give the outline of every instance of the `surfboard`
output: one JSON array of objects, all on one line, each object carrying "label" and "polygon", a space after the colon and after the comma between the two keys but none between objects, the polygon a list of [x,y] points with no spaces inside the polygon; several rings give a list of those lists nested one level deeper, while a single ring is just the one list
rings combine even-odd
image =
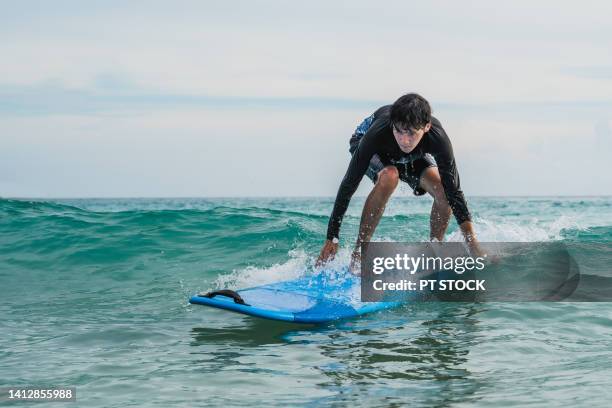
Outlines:
[{"label": "surfboard", "polygon": [[401,302],[361,302],[360,298],[361,290],[361,279],[351,273],[346,268],[340,272],[322,272],[292,280],[275,283],[234,291],[229,289],[219,290],[192,296],[189,301],[191,303],[230,311],[267,319],[298,323],[324,323],[358,316],[390,308],[400,306]]}]

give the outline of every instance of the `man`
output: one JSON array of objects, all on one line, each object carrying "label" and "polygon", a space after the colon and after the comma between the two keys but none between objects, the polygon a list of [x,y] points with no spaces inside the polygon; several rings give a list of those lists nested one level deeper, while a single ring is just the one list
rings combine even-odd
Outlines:
[{"label": "man", "polygon": [[351,259],[351,271],[356,272],[360,262],[360,243],[370,241],[388,200],[400,181],[408,183],[416,195],[430,194],[434,198],[430,218],[430,239],[442,241],[449,222],[451,211],[454,215],[468,245],[477,255],[482,254],[475,235],[466,201],[460,187],[460,182],[451,143],[440,122],[432,116],[429,102],[417,93],[402,95],[394,104],[381,107],[358,126],[350,141],[351,161],[339,188],[328,226],[326,241],[316,264],[321,265],[334,257],[338,249],[340,225],[351,198],[365,173],[375,184],[364,205],[356,244]]}]

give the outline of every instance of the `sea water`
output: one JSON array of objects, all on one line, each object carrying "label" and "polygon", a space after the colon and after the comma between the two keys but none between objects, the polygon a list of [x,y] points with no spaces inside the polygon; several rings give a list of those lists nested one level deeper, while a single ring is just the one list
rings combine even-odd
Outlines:
[{"label": "sea water", "polygon": [[[132,199],[0,200],[0,386],[71,386],[77,388],[77,401],[70,406],[97,407],[158,406],[164,407],[223,406],[403,406],[609,406],[612,395],[612,303],[421,303],[322,326],[310,326],[273,322],[188,304],[189,295],[217,288],[241,288],[299,277],[311,269],[324,240],[333,198],[256,198],[194,199]],[[560,241],[585,244],[584,260],[591,272],[610,273],[612,231],[612,197],[475,197],[468,199],[480,240],[501,242]],[[381,241],[426,241],[429,236],[429,198],[401,197],[391,199],[374,238]],[[357,231],[363,198],[355,198],[343,223],[340,254],[330,268],[346,266]],[[446,239],[457,242],[461,238],[453,219]],[[599,244],[600,251],[590,251],[590,244]]]}]

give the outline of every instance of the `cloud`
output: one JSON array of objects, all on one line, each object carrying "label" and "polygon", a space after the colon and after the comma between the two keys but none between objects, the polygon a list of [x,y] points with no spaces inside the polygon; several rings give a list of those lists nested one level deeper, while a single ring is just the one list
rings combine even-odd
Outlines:
[{"label": "cloud", "polygon": [[26,12],[25,6],[11,5],[3,14],[0,51],[5,57],[0,68],[0,77],[5,85],[35,85],[45,81],[58,81],[67,86],[82,89],[108,73],[123,81],[162,93],[208,95],[235,97],[296,97],[389,100],[408,90],[417,90],[436,100],[482,104],[492,102],[599,100],[609,98],[612,86],[565,74],[558,68],[579,61],[610,66],[608,54],[612,29],[600,4],[594,14],[583,4],[561,6],[554,2],[496,5],[480,2],[410,4],[406,2],[389,2],[385,8],[370,2],[330,3],[287,4],[282,2],[197,3],[185,1],[180,8],[152,1],[145,11],[139,6],[110,2],[88,8],[73,2],[53,3]]},{"label": "cloud", "polygon": [[143,4],[112,1],[86,3],[60,0],[49,3],[6,3],[0,16],[0,180],[3,195],[333,195],[348,163],[347,140],[357,123],[380,105],[390,103],[406,91],[418,91],[428,98],[449,132],[456,148],[466,194],[581,194],[603,192],[594,180],[585,182],[577,169],[592,169],[604,185],[611,185],[605,160],[598,159],[608,147],[612,86],[609,75],[611,26],[609,5],[587,2],[560,4],[554,1],[497,3],[483,1],[414,3],[402,1],[375,2],[249,2],[151,1]]},{"label": "cloud", "polygon": [[136,114],[149,110],[163,110],[196,107],[214,109],[273,109],[279,111],[290,109],[349,109],[366,108],[382,104],[382,101],[351,99],[339,97],[250,97],[197,94],[165,93],[142,89],[132,86],[125,86],[124,82],[105,79],[95,81],[95,87],[87,88],[73,88],[64,86],[59,82],[48,82],[29,86],[0,86],[0,115],[24,115],[28,116],[51,115],[110,113]]},{"label": "cloud", "polygon": [[598,65],[596,66],[579,66],[563,68],[560,72],[579,78],[584,78],[598,80],[612,80],[612,66]]},{"label": "cloud", "polygon": [[[369,110],[385,104],[392,103],[395,98],[386,100],[382,99],[350,98],[341,96],[319,97],[230,96],[199,93],[173,93],[141,88],[136,84],[110,74],[96,76],[90,87],[68,87],[60,81],[47,81],[32,85],[0,85],[0,116],[76,115],[107,114],[137,115],[147,111],[160,111],[190,108],[233,110],[266,109],[281,112],[289,110]],[[549,120],[569,115],[579,119],[609,112],[612,107],[612,100],[536,101],[527,101],[484,103],[460,103],[434,100],[430,98],[435,113],[440,111],[447,115],[484,115],[488,117],[539,120]]]}]

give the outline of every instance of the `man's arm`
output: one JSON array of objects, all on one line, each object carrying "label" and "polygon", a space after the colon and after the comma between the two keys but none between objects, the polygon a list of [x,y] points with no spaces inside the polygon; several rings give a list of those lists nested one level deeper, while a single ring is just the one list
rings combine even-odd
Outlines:
[{"label": "man's arm", "polygon": [[369,165],[370,160],[375,153],[375,132],[369,130],[362,138],[357,148],[354,152],[345,175],[339,187],[335,201],[333,210],[329,220],[325,243],[322,249],[316,264],[318,266],[334,257],[338,249],[339,233],[342,221],[347,209],[353,194],[357,189]]},{"label": "man's arm", "polygon": [[339,232],[343,218],[353,195],[357,189],[369,165],[370,160],[375,153],[375,133],[371,129],[363,136],[352,157],[344,177],[338,190],[333,209],[328,225],[327,236],[328,241],[339,237]]},{"label": "man's arm", "polygon": [[465,198],[460,186],[460,180],[454,156],[452,145],[440,122],[434,119],[432,122],[432,127],[431,131],[435,132],[435,143],[432,147],[432,154],[436,161],[446,197],[464,237],[469,246],[475,250],[479,250],[478,243],[471,218]]}]

